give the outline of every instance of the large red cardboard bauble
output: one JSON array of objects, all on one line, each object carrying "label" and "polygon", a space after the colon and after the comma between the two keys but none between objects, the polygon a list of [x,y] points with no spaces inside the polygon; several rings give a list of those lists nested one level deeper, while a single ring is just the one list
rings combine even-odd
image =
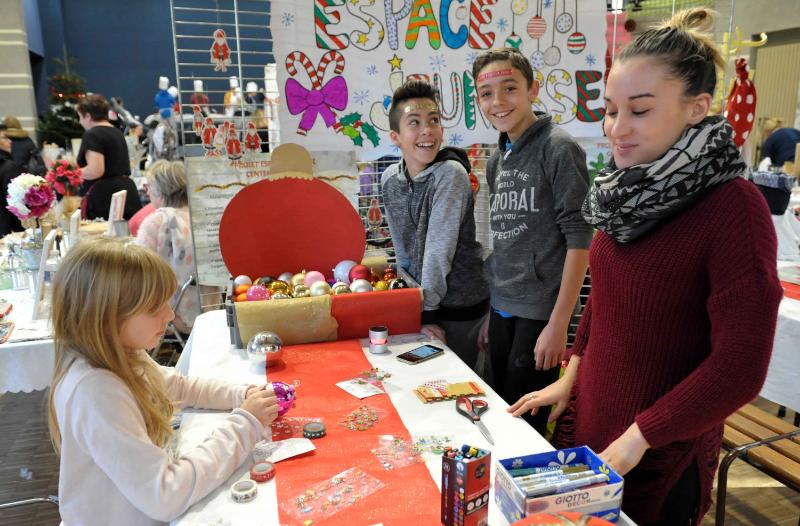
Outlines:
[{"label": "large red cardboard bauble", "polygon": [[359,261],[363,258],[367,235],[360,217],[346,197],[326,182],[314,179],[283,178],[275,180],[264,180],[244,188],[234,196],[224,211],[219,228],[220,249],[226,266],[231,275],[263,276],[278,275],[287,269],[332,269],[339,261],[347,259]]},{"label": "large red cardboard bauble", "polygon": [[350,270],[349,274],[350,282],[352,282],[358,279],[362,279],[369,280],[371,274],[371,270],[367,266],[359,264],[355,266]]}]

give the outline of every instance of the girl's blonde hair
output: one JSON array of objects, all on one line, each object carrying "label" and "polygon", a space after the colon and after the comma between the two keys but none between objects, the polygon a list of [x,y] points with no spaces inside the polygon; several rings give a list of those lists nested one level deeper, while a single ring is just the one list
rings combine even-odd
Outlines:
[{"label": "girl's blonde hair", "polygon": [[121,326],[135,314],[156,312],[172,296],[177,286],[175,274],[165,262],[155,254],[132,243],[130,238],[100,238],[84,241],[72,248],[61,263],[53,281],[51,318],[54,331],[55,353],[55,366],[50,388],[48,421],[52,441],[56,451],[60,451],[61,437],[55,413],[54,395],[59,383],[66,373],[73,360],[71,353],[78,353],[94,368],[105,369],[113,373],[128,387],[142,414],[149,438],[158,446],[166,445],[171,435],[172,405],[167,396],[165,386],[156,365],[141,350],[125,349],[120,338]]},{"label": "girl's blonde hair", "polygon": [[666,65],[672,75],[684,82],[686,95],[693,96],[705,93],[714,94],[717,77],[717,68],[724,69],[725,63],[718,46],[715,42],[713,32],[715,11],[702,7],[680,10],[672,18],[656,27],[644,32],[625,48],[617,59],[621,61],[640,56],[648,56],[659,60]]}]

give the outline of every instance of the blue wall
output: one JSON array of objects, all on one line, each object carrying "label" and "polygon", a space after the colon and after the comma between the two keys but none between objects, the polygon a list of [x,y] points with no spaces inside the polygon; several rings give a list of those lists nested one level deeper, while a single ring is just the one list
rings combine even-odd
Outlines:
[{"label": "blue wall", "polygon": [[[62,71],[54,59],[63,59],[65,45],[69,55],[77,60],[74,66],[78,74],[85,78],[88,91],[102,94],[107,97],[118,96],[124,99],[126,109],[143,119],[155,110],[153,99],[158,87],[158,76],[168,76],[171,85],[176,85],[175,68],[169,0],[23,0],[38,4],[45,59],[34,72],[39,113],[48,107],[47,77]],[[242,28],[241,37],[258,39],[243,44],[243,50],[256,50],[263,54],[243,56],[243,74],[245,81],[263,79],[263,65],[272,61],[271,50],[268,15],[269,3],[251,0],[238,0],[240,13],[246,13],[240,21],[257,25],[253,28]],[[181,11],[182,20],[198,20],[210,25],[182,25],[179,33],[207,36],[210,48],[212,31],[218,22],[232,34],[233,14],[216,14],[214,10],[231,10],[233,0],[178,0],[181,5],[201,9],[197,11]],[[201,67],[183,66],[181,72],[186,79],[179,87],[183,90],[185,102],[192,89],[191,76],[215,77],[205,81],[206,92],[218,91],[212,98],[212,104],[220,104],[223,91],[228,89],[227,75],[236,75],[236,68],[226,73],[213,73],[208,65],[208,50],[194,41],[189,45],[204,48],[201,52],[182,55],[181,61],[201,63]],[[185,40],[178,45],[186,47]]]},{"label": "blue wall", "polygon": [[175,70],[169,4],[169,0],[38,0],[45,54],[45,64],[42,73],[36,79],[37,105],[41,114],[47,106],[47,92],[46,77],[62,71],[54,59],[63,59],[65,45],[69,55],[77,60],[73,67],[86,81],[87,91],[124,98],[126,109],[143,118],[154,110],[153,100],[160,75],[168,76],[174,85]]}]

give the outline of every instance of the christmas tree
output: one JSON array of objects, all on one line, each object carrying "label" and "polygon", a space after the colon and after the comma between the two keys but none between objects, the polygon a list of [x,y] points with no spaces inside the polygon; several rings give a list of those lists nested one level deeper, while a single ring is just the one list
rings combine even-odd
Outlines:
[{"label": "christmas tree", "polygon": [[39,117],[38,132],[40,140],[55,143],[65,148],[69,147],[71,138],[81,138],[84,130],[79,122],[76,107],[78,103],[85,95],[85,80],[70,70],[70,64],[74,59],[68,59],[64,61],[56,60],[65,72],[49,77],[49,101],[50,105],[47,111]]}]

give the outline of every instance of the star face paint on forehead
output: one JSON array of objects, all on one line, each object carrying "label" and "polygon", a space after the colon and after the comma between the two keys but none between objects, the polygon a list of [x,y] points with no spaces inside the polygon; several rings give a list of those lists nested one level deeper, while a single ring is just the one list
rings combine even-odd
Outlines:
[{"label": "star face paint on forehead", "polygon": [[512,67],[507,69],[497,70],[483,73],[479,74],[477,78],[477,82],[482,82],[496,77],[507,76],[513,76],[513,71]]},{"label": "star face paint on forehead", "polygon": [[437,105],[433,103],[424,104],[414,103],[403,105],[402,112],[403,114],[407,114],[415,111],[424,112],[434,112],[438,113],[439,109]]}]

